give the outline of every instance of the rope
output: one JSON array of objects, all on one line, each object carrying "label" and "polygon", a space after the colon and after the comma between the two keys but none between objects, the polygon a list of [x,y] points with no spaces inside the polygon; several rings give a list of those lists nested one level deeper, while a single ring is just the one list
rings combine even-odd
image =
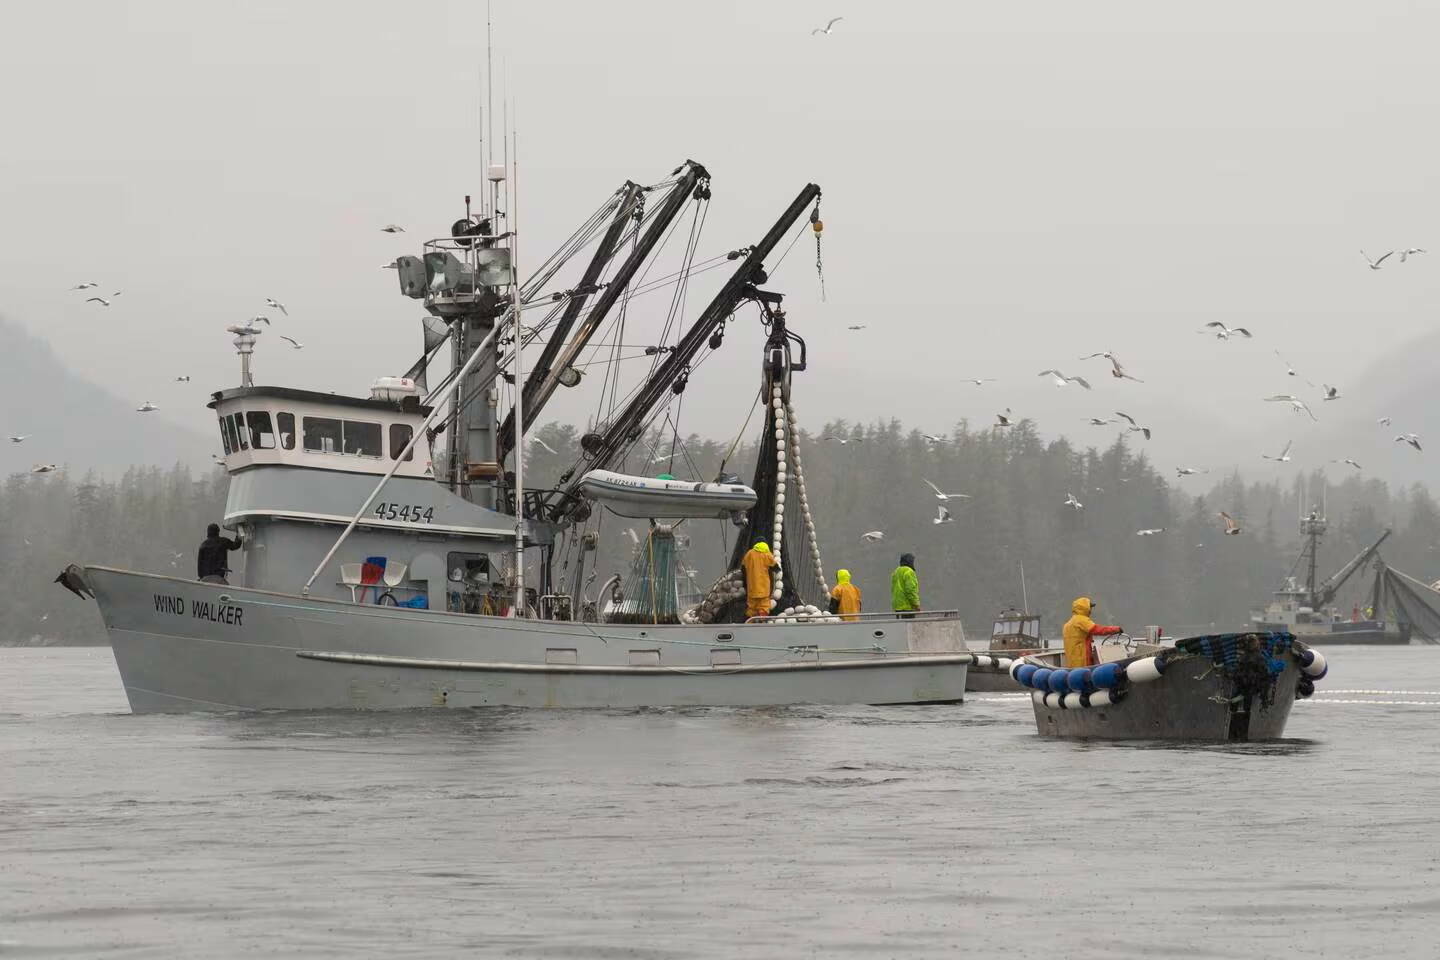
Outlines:
[{"label": "rope", "polygon": [[722,459],[719,471],[723,472],[726,465],[737,449],[764,394],[764,385],[757,392],[756,399],[745,421],[730,448]]},{"label": "rope", "polygon": [[795,421],[793,404],[787,403],[784,408],[791,444],[790,449],[791,465],[794,473],[802,520],[804,524],[814,564],[814,571],[823,595],[828,597],[830,589],[825,577],[825,573],[818,542],[817,529],[810,510],[801,460],[798,427]]}]

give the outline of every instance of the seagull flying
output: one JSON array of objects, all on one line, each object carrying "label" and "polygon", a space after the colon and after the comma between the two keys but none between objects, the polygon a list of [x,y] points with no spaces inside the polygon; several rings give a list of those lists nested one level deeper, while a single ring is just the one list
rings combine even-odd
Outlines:
[{"label": "seagull flying", "polygon": [[388,224],[380,229],[382,230],[380,231],[392,234],[405,232],[404,228],[395,224]]},{"label": "seagull flying", "polygon": [[250,319],[250,324],[253,325],[259,323],[263,323],[268,326],[272,325],[270,320],[267,316],[257,315]]},{"label": "seagull flying", "polygon": [[1338,388],[1327,384],[1322,384],[1324,392],[1323,400],[1327,401],[1340,398],[1340,394]]},{"label": "seagull flying", "polygon": [[1209,473],[1208,469],[1203,469],[1183,466],[1176,468],[1177,477],[1182,477],[1204,473]]},{"label": "seagull flying", "polygon": [[942,524],[953,523],[954,520],[949,511],[945,506],[941,505],[937,507],[937,516],[932,520],[932,524],[938,525]]},{"label": "seagull flying", "polygon": [[1149,528],[1135,531],[1137,536],[1153,536],[1164,532],[1165,528],[1161,527],[1162,528]]},{"label": "seagull flying", "polygon": [[1067,495],[1063,505],[1069,506],[1077,510],[1083,509],[1083,504],[1071,493],[1067,492]]},{"label": "seagull flying", "polygon": [[1407,261],[1408,257],[1411,255],[1424,253],[1428,252],[1424,249],[1420,248],[1410,248],[1399,251],[1400,260],[1402,263]]},{"label": "seagull flying", "polygon": [[1266,402],[1284,402],[1290,404],[1296,413],[1303,412],[1310,416],[1311,420],[1317,420],[1313,412],[1304,401],[1292,395],[1275,395],[1270,397],[1264,398]]},{"label": "seagull flying", "polygon": [[1230,328],[1220,321],[1210,321],[1204,325],[1203,333],[1213,332],[1217,340],[1228,340],[1233,334],[1239,334],[1246,338],[1252,338],[1252,334],[1246,328],[1240,327]]},{"label": "seagull flying", "polygon": [[1391,418],[1388,416],[1383,416],[1377,419],[1377,424],[1384,426],[1388,426],[1391,425]]},{"label": "seagull flying", "polygon": [[1237,535],[1242,532],[1242,528],[1227,512],[1221,511],[1217,514],[1224,522],[1225,526],[1224,535]]},{"label": "seagull flying", "polygon": [[960,382],[970,383],[976,386],[980,386],[987,382],[994,382],[994,378],[962,378]]},{"label": "seagull flying", "polygon": [[866,329],[867,325],[861,324],[856,325],[851,325],[847,326],[847,330],[853,331],[857,331]]},{"label": "seagull flying", "polygon": [[1126,413],[1117,410],[1115,414],[1130,423],[1129,432],[1141,432],[1147,441],[1151,438],[1152,432],[1150,427],[1140,426],[1132,416]]},{"label": "seagull flying", "polygon": [[1341,462],[1351,466],[1358,470],[1364,469],[1358,462],[1351,458],[1346,458],[1339,461],[1331,461],[1334,462]]},{"label": "seagull flying", "polygon": [[1118,379],[1129,379],[1139,383],[1143,381],[1127,373],[1117,357],[1111,352],[1106,351],[1092,354],[1081,358],[1083,360],[1097,358],[1104,358],[1110,361],[1112,365],[1112,376]]},{"label": "seagull flying", "polygon": [[934,484],[927,479],[922,481],[934,491],[936,499],[942,502],[947,502],[951,500],[967,500],[971,498],[970,495],[954,493],[944,493]]},{"label": "seagull flying", "polygon": [[1262,459],[1272,460],[1277,462],[1286,463],[1291,461],[1290,452],[1293,441],[1289,441],[1279,456],[1262,455]]},{"label": "seagull flying", "polygon": [[1083,378],[1078,376],[1070,377],[1057,370],[1051,369],[1039,372],[1039,376],[1050,376],[1057,387],[1063,387],[1073,382],[1078,384],[1087,390],[1091,389],[1091,385]]},{"label": "seagull flying", "polygon": [[188,375],[174,377],[176,382],[190,382],[192,378]]},{"label": "seagull flying", "polygon": [[997,421],[994,427],[1001,428],[1010,427],[1014,425],[1013,416],[1011,409],[1007,407],[1003,414],[997,414]]},{"label": "seagull flying", "polygon": [[626,529],[626,533],[630,538],[635,546],[639,546],[640,539],[633,527],[631,527]]},{"label": "seagull flying", "polygon": [[947,442],[947,438],[928,434],[921,434],[922,438],[929,445],[941,444]]},{"label": "seagull flying", "polygon": [[830,19],[828,23],[823,27],[812,28],[811,35],[821,34],[828,35],[832,32],[834,25],[845,18],[842,16]]},{"label": "seagull flying", "polygon": [[1394,442],[1405,442],[1417,451],[1422,451],[1422,447],[1418,435],[1411,433],[1406,434],[1394,437]]},{"label": "seagull flying", "polygon": [[112,301],[101,297],[89,297],[85,302],[98,302],[104,307],[110,306]]},{"label": "seagull flying", "polygon": [[884,532],[879,530],[874,530],[862,534],[861,539],[868,543],[876,543],[884,540],[885,536]]},{"label": "seagull flying", "polygon": [[31,474],[43,474],[58,471],[59,467],[54,464],[35,464],[31,470]]},{"label": "seagull flying", "polygon": [[1108,418],[1103,418],[1089,417],[1086,422],[1091,425],[1096,426],[1105,426],[1118,422]]},{"label": "seagull flying", "polygon": [[149,400],[142,402],[142,404],[135,409],[138,412],[146,413],[155,411],[160,408]]},{"label": "seagull flying", "polygon": [[1391,256],[1394,251],[1389,251],[1382,255],[1377,259],[1371,260],[1367,254],[1361,249],[1360,251],[1372,270],[1379,270],[1384,260]]},{"label": "seagull flying", "polygon": [[549,453],[553,455],[558,455],[554,449],[544,441],[536,436],[530,439],[533,443]]},{"label": "seagull flying", "polygon": [[304,345],[303,343],[299,341],[284,335],[279,335],[281,339],[290,343],[295,350],[303,349]]},{"label": "seagull flying", "polygon": [[288,316],[288,311],[283,304],[272,298],[266,297],[266,305],[272,309],[277,309],[284,315]]},{"label": "seagull flying", "polygon": [[9,437],[9,441],[14,444],[22,443],[32,435],[13,435]]},{"label": "seagull flying", "polygon": [[1280,353],[1278,349],[1274,351],[1276,356],[1284,363],[1288,376],[1297,376],[1297,374],[1293,367]]},{"label": "seagull flying", "polygon": [[[847,445],[850,441],[849,439],[835,436],[826,436],[820,438],[820,442],[836,442],[842,445]],[[856,442],[862,442],[860,438],[856,438]]]},{"label": "seagull flying", "polygon": [[74,291],[84,290],[97,287],[100,285],[96,282],[90,282],[86,281],[69,288]]}]

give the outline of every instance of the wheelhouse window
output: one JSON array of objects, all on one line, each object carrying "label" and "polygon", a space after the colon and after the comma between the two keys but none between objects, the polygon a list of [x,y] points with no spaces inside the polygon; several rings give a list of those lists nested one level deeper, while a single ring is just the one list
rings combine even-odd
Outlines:
[{"label": "wheelhouse window", "polygon": [[303,417],[303,447],[305,451],[323,453],[341,453],[341,421],[333,418]]},{"label": "wheelhouse window", "polygon": [[229,455],[235,451],[237,445],[234,439],[233,426],[228,415],[219,418],[219,425],[222,438],[222,444],[225,455]]},{"label": "wheelhouse window", "polygon": [[377,458],[383,457],[382,442],[382,429],[380,423],[344,420],[342,424],[343,448],[344,454]]},{"label": "wheelhouse window", "polygon": [[[390,456],[392,460],[399,459],[401,453],[410,441],[413,434],[413,428],[408,424],[395,423],[390,425],[389,432]],[[414,457],[413,449],[404,457],[407,462],[412,461]]]},{"label": "wheelhouse window", "polygon": [[250,434],[251,445],[256,449],[274,449],[276,445],[276,440],[272,425],[270,414],[266,412],[251,411],[246,416]]},{"label": "wheelhouse window", "polygon": [[295,417],[292,413],[281,412],[276,415],[276,419],[281,447],[286,450],[292,450],[295,446]]},{"label": "wheelhouse window", "polygon": [[382,429],[379,423],[316,417],[302,417],[304,450],[311,452],[379,458],[383,456],[382,445]]},{"label": "wheelhouse window", "polygon": [[238,442],[238,447],[241,451],[249,449],[249,440],[242,413],[236,413],[230,416],[232,423],[232,428],[235,432]]}]

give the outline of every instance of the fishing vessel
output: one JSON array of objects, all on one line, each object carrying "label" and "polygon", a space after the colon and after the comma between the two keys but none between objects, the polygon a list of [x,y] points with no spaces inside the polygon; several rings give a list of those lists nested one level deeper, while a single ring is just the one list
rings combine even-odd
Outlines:
[{"label": "fishing vessel", "polygon": [[1317,583],[1318,553],[1320,543],[1329,526],[1321,509],[1313,509],[1299,521],[1303,545],[1295,566],[1306,568],[1305,581],[1302,586],[1293,574],[1286,577],[1281,588],[1265,608],[1251,613],[1252,629],[1264,632],[1286,632],[1310,642],[1322,641],[1334,644],[1406,644],[1411,641],[1412,629],[1409,621],[1396,622],[1384,620],[1379,576],[1373,595],[1363,608],[1358,603],[1347,613],[1333,604],[1337,594],[1351,577],[1373,560],[1378,563],[1378,550],[1391,533],[1388,529],[1372,544],[1358,554],[1326,580]]},{"label": "fishing vessel", "polygon": [[1218,741],[1270,740],[1282,737],[1295,699],[1309,697],[1328,670],[1324,655],[1292,635],[1278,631],[1188,637],[1171,642],[1111,644],[1109,659],[1092,667],[1067,669],[1021,660],[1011,666],[1013,682],[1030,691],[1037,732],[1043,736],[1084,739],[1140,739]]},{"label": "fishing vessel", "polygon": [[967,692],[1013,692],[1014,684],[1010,676],[1010,668],[1016,660],[1027,657],[1030,663],[1059,666],[1063,653],[1062,649],[1047,649],[1041,635],[1041,617],[1037,614],[1025,613],[1008,606],[996,616],[992,624],[992,631],[987,650],[976,652],[976,662],[970,666],[967,676]]},{"label": "fishing vessel", "polygon": [[[58,580],[97,601],[132,711],[454,707],[614,707],[823,703],[911,704],[961,701],[970,663],[956,611],[836,618],[823,610],[829,589],[806,489],[795,400],[807,352],[769,281],[766,263],[784,238],[813,234],[819,270],[821,188],[808,183],[757,241],[701,262],[695,258],[712,190],[709,171],[688,160],[653,185],[626,181],[553,253],[520,280],[506,165],[487,167],[487,198],[413,253],[393,262],[401,295],[424,306],[423,352],[404,373],[392,369],[356,397],[253,382],[252,360],[263,330],[236,328],[241,384],[212,394],[230,485],[222,523],[242,544],[230,582],[212,582],[98,565],[68,567]],[[626,466],[642,436],[677,404],[702,363],[723,351],[727,328],[757,321],[765,331],[758,380],[737,393],[737,421],[754,422],[758,450],[753,477],[652,477]],[[590,384],[610,393],[559,482],[543,490],[525,486],[525,436],[556,393]],[[663,287],[672,293],[664,331],[637,383],[625,390],[593,358],[618,355],[626,307],[638,296]],[[643,562],[589,596],[600,520],[609,513],[651,519]],[[734,538],[727,571],[696,599],[674,548],[678,523],[723,523]],[[768,615],[747,618],[740,558],[756,540],[769,541],[778,565]],[[728,265],[733,271],[693,321],[683,316],[689,277]],[[661,281],[641,282],[688,211],[690,239],[676,269]],[[724,369],[732,381],[757,369],[748,356]]]}]

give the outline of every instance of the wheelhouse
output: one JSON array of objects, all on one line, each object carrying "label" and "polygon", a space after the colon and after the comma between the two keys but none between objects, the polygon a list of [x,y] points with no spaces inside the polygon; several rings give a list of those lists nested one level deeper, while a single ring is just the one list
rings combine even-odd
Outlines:
[{"label": "wheelhouse", "polygon": [[216,411],[225,464],[231,474],[259,465],[281,465],[319,470],[382,475],[404,454],[396,476],[432,477],[429,444],[423,441],[406,454],[405,450],[430,410],[412,395],[397,399],[361,398],[278,387],[246,387],[217,392],[208,406]]}]

